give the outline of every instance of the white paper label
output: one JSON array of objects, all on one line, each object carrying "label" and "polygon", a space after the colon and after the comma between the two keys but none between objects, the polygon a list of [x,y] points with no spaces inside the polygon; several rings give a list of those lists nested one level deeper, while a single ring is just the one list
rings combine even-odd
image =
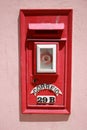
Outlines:
[{"label": "white paper label", "polygon": [[51,95],[50,96],[46,95],[41,95],[37,96],[37,103],[40,104],[54,104],[56,101],[56,97]]}]

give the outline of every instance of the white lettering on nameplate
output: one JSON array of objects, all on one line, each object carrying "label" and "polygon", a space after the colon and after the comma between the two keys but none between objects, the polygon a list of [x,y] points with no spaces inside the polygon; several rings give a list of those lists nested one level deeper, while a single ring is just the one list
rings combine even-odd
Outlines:
[{"label": "white lettering on nameplate", "polygon": [[56,97],[51,95],[50,96],[46,95],[41,95],[37,96],[37,103],[40,104],[54,104],[56,101]]},{"label": "white lettering on nameplate", "polygon": [[60,93],[62,96],[62,93],[60,89],[54,85],[52,84],[44,84],[46,83],[38,85],[32,89],[31,94],[34,94],[36,97],[36,95],[39,91],[44,90],[46,89],[51,91],[55,93],[55,94],[57,97]]}]

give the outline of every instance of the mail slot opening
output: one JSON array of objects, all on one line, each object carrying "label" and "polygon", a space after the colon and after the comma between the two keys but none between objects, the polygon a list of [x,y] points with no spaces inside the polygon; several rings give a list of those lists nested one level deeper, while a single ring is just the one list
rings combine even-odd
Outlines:
[{"label": "mail slot opening", "polygon": [[64,23],[35,23],[37,24],[33,23],[30,23],[28,26],[27,38],[51,38],[49,37],[54,38],[61,38],[63,30],[64,30]]},{"label": "mail slot opening", "polygon": [[41,34],[57,34],[59,32],[56,30],[35,30],[34,34],[35,33],[40,35]]}]

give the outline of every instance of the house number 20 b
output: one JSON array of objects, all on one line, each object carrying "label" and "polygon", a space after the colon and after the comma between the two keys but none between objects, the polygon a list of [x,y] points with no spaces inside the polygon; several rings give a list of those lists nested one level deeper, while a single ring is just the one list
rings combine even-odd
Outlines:
[{"label": "house number 20 b", "polygon": [[51,96],[49,96],[45,95],[47,96],[42,95],[44,96],[40,95],[42,96],[37,96],[37,103],[40,104],[54,104],[56,100],[56,97],[54,96],[49,95]]}]

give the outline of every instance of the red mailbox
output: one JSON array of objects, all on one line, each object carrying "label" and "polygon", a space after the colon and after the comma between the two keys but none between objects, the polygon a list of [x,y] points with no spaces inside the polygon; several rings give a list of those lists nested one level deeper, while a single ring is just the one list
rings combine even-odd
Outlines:
[{"label": "red mailbox", "polygon": [[71,90],[71,62],[72,40],[72,10],[70,9],[46,10],[47,9],[41,10],[26,10],[22,9],[24,10],[20,10],[20,67],[21,89],[21,99],[22,113],[48,113],[69,114],[70,112]]}]

